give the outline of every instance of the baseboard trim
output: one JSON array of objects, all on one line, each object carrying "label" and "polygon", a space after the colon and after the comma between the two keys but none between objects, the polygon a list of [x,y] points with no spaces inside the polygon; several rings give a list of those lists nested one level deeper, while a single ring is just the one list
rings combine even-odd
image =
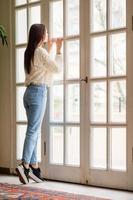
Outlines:
[{"label": "baseboard trim", "polygon": [[8,174],[9,176],[10,172],[10,169],[8,168],[0,167],[0,174]]}]

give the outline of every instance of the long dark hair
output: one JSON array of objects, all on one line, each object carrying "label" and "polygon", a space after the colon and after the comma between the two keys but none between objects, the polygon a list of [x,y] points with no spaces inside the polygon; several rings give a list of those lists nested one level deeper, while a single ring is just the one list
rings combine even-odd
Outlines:
[{"label": "long dark hair", "polygon": [[44,24],[33,24],[30,29],[29,34],[28,42],[27,47],[25,51],[24,58],[24,66],[25,72],[29,74],[31,69],[31,61],[34,61],[34,54],[35,50],[37,47],[37,46],[39,43],[43,38],[46,32],[46,29]]}]

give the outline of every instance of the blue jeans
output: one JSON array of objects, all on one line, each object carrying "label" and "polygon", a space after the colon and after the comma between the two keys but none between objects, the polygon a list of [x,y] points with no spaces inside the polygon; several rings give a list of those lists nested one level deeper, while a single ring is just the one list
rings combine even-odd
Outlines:
[{"label": "blue jeans", "polygon": [[45,84],[41,85],[32,85],[32,84],[27,87],[25,92],[24,94],[23,101],[27,116],[27,120],[28,120],[26,135],[23,150],[22,161],[28,164],[34,164],[38,162],[37,157],[37,145],[38,139],[40,135],[41,131],[41,127],[43,119],[45,113],[47,97],[47,87]]}]

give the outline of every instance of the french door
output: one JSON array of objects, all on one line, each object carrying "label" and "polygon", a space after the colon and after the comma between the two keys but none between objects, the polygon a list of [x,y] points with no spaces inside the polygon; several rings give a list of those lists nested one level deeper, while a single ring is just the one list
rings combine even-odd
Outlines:
[{"label": "french door", "polygon": [[[14,95],[17,97],[12,101],[16,103],[14,111],[15,115],[16,121],[14,128],[14,133],[16,133],[14,136],[16,139],[14,146],[15,156],[14,166],[19,163],[22,157],[23,146],[26,132],[27,124],[27,119],[25,110],[23,104],[23,96],[26,88],[24,84],[25,79],[24,66],[24,52],[26,48],[28,37],[28,32],[30,28],[31,25],[35,23],[41,23],[41,4],[40,0],[14,0],[12,4],[13,15],[13,19],[15,19],[13,34],[13,38],[14,46],[13,44],[14,57],[14,61],[13,66],[15,66],[15,68],[13,68],[14,76],[14,80],[15,80],[13,84],[14,86]],[[38,153],[39,161],[41,161],[41,138],[39,138],[38,147]]]},{"label": "french door", "polygon": [[89,5],[90,9],[90,13],[89,18],[90,24],[88,36],[89,44],[89,49],[88,53],[90,56],[88,60],[88,69],[89,83],[87,86],[88,94],[90,100],[88,106],[89,115],[88,124],[88,146],[89,158],[88,181],[93,185],[100,185],[114,187],[126,187],[127,183],[127,130],[126,99],[127,70],[126,59],[126,40],[127,36],[126,21],[126,1],[124,0],[119,1],[109,0],[92,0]]},{"label": "french door", "polygon": [[[47,104],[47,109],[46,120],[44,126],[45,139],[46,150],[46,154],[43,165],[45,169],[44,172],[47,177],[53,179],[64,180],[68,180],[76,182],[80,182],[80,161],[81,157],[80,152],[80,134],[81,130],[80,107],[81,102],[80,99],[80,95],[81,91],[80,84],[80,39],[79,16],[79,1],[47,1],[45,12],[48,21],[49,33],[50,38],[56,38],[60,37],[63,38],[62,55],[62,71],[59,75],[55,76],[55,81],[53,86],[49,90],[49,98]],[[54,55],[55,46],[53,46],[52,52]]]},{"label": "french door", "polygon": [[[43,148],[39,152],[41,163],[41,167],[46,178],[74,182],[109,187],[129,189],[133,189],[133,174],[132,169],[133,161],[133,150],[132,152],[133,140],[132,134],[133,128],[132,121],[133,117],[132,100],[133,100],[132,75],[132,58],[131,53],[133,49],[132,34],[132,22],[133,2],[130,0],[83,0],[85,1],[77,0],[44,0],[40,1],[29,1],[20,8],[26,6],[28,17],[31,6],[40,6],[41,18],[42,23],[46,24],[50,38],[63,38],[62,55],[62,72],[55,76],[55,80],[53,86],[49,88],[47,106],[46,112],[42,127],[42,132],[41,145],[37,149]],[[17,130],[17,160],[21,157],[23,136],[25,129],[27,123],[19,107],[18,111]],[[24,80],[16,82],[19,89],[17,93],[18,103],[24,91],[19,92]],[[21,44],[16,44],[16,52],[21,53],[21,48],[25,47],[25,43]],[[55,55],[56,47],[54,43],[52,50],[51,56]],[[32,24],[37,18],[33,15],[33,20]],[[29,17],[27,21],[29,27],[30,22]],[[21,74],[19,80],[21,80]]]}]

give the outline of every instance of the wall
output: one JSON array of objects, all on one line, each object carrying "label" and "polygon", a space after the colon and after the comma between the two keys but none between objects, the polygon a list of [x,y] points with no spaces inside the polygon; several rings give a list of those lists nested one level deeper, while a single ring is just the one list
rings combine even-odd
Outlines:
[{"label": "wall", "polygon": [[9,7],[10,1],[8,0],[0,0],[0,24],[2,24],[5,28],[8,34],[8,43],[9,43],[8,47],[5,46],[3,47],[0,40],[0,167],[9,168],[10,166],[11,148],[10,144],[11,138],[11,107],[10,88],[10,72],[11,68],[10,63],[10,40],[9,42],[10,34],[10,5]]}]

